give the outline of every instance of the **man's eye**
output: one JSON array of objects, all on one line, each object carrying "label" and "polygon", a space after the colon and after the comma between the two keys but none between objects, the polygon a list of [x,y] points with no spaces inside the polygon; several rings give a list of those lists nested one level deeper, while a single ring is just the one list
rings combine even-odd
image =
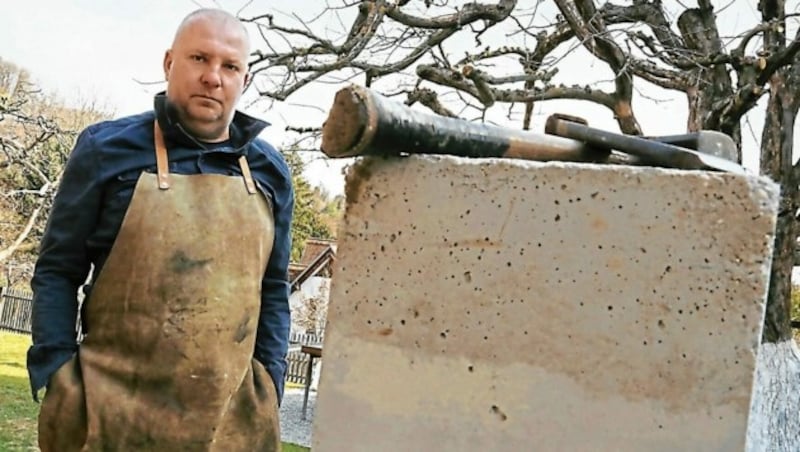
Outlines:
[{"label": "man's eye", "polygon": [[197,61],[204,61],[205,59],[203,56],[199,55],[192,55],[191,58],[192,60]]},{"label": "man's eye", "polygon": [[239,67],[236,65],[232,64],[228,64],[227,63],[226,68],[232,71],[237,71],[238,73]]}]

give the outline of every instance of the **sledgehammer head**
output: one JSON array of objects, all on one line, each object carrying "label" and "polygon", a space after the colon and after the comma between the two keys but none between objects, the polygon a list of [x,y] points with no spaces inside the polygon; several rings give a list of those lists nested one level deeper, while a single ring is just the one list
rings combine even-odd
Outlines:
[{"label": "sledgehammer head", "polygon": [[648,139],[686,148],[691,149],[728,160],[737,163],[739,159],[737,146],[731,137],[719,131],[707,130],[700,131],[686,134],[662,136],[648,137]]}]

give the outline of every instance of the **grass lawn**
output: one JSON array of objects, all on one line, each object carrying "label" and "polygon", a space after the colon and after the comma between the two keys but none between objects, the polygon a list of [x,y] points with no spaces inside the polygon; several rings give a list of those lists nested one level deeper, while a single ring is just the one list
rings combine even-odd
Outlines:
[{"label": "grass lawn", "polygon": [[[30,336],[11,333],[0,331],[0,452],[10,452],[37,451],[36,432],[36,420],[38,412],[38,405],[32,401],[30,392],[25,364],[25,355],[30,343]],[[310,450],[305,447],[284,443],[283,452],[304,452]]]},{"label": "grass lawn", "polygon": [[0,332],[0,451],[26,451],[37,450],[36,443],[36,418],[38,411],[38,405],[33,402],[31,398],[25,364],[25,353],[30,344],[30,336]]}]

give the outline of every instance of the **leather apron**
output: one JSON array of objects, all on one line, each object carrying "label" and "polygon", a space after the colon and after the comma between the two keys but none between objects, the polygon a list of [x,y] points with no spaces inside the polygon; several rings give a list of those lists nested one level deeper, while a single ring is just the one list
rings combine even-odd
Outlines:
[{"label": "leather apron", "polygon": [[53,375],[42,403],[39,420],[39,440],[41,451],[266,451],[281,450],[276,390],[263,365],[252,359],[261,304],[261,283],[274,240],[274,220],[268,200],[257,191],[244,156],[240,160],[242,178],[211,174],[169,175],[167,155],[161,131],[155,124],[155,140],[158,174],[142,173],[116,239],[93,288],[84,313],[85,336],[77,354]]}]

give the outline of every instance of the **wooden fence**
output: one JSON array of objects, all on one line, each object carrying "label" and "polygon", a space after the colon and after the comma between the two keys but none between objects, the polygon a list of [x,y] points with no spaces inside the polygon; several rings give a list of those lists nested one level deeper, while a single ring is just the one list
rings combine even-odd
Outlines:
[{"label": "wooden fence", "polygon": [[31,333],[32,294],[18,289],[0,288],[0,330],[16,332],[17,333]]},{"label": "wooden fence", "polygon": [[[0,330],[26,334],[31,334],[32,293],[16,289],[0,288]],[[322,342],[322,335],[291,333],[289,340],[289,352],[287,356],[288,367],[286,381],[299,384],[305,384],[306,372],[309,357],[300,351],[300,346],[306,344],[317,344]]]},{"label": "wooden fence", "polygon": [[[291,333],[289,343],[289,352],[287,355],[287,361],[288,363],[286,381],[303,385],[306,384],[306,371],[309,359],[308,355],[300,351],[301,345],[310,344],[317,344],[322,343],[323,335],[307,334],[303,334]],[[319,359],[314,361],[319,363]]]}]

